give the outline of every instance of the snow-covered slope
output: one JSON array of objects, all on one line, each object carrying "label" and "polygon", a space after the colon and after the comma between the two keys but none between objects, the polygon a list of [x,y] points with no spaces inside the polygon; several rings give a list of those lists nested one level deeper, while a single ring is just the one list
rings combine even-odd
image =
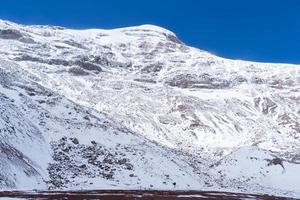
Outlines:
[{"label": "snow-covered slope", "polygon": [[174,33],[156,26],[147,25],[109,30],[73,30],[51,26],[24,26],[5,21],[0,21],[0,153],[0,189],[62,189],[137,188],[216,190],[300,196],[300,65],[258,63],[220,58],[204,51],[187,46],[178,39]]}]

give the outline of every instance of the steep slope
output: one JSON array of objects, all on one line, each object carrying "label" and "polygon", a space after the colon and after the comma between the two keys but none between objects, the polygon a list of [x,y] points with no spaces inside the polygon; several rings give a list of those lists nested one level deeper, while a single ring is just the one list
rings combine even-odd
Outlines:
[{"label": "steep slope", "polygon": [[281,194],[290,196],[299,195],[300,171],[300,65],[259,63],[224,59],[186,45],[179,41],[174,33],[159,27],[148,25],[110,30],[74,30],[50,26],[24,26],[5,21],[0,21],[0,75],[1,113],[0,123],[1,133],[1,168],[5,169],[0,172],[0,188],[34,189],[39,188],[59,189],[82,188],[131,188],[192,189],[219,190]]},{"label": "steep slope", "polygon": [[[173,188],[173,182],[177,181],[180,187],[201,186],[200,181],[192,177],[193,169],[181,160],[175,161],[176,156],[158,144],[154,143],[119,125],[104,114],[95,111],[76,104],[57,94],[33,82],[29,82],[19,76],[19,72],[15,71],[13,75],[1,68],[1,103],[1,173],[1,189],[52,189],[109,188],[118,188],[155,187]],[[5,68],[18,67],[13,63],[2,61],[0,65]],[[181,172],[182,167],[187,172]],[[183,178],[182,173],[187,173]]]}]

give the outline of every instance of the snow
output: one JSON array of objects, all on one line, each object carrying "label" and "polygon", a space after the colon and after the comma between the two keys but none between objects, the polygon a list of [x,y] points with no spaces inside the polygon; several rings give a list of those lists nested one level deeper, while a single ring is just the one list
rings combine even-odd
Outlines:
[{"label": "snow", "polygon": [[258,182],[260,186],[267,188],[273,188],[278,191],[283,190],[291,193],[300,194],[299,186],[300,178],[297,174],[300,166],[298,164],[285,161],[282,162],[282,166],[279,164],[270,164],[270,160],[276,158],[272,153],[267,151],[263,151],[256,147],[242,147],[228,156],[225,160],[221,161],[215,170],[220,170],[225,176],[233,181],[243,177],[244,181],[249,182],[250,185],[256,185]]}]

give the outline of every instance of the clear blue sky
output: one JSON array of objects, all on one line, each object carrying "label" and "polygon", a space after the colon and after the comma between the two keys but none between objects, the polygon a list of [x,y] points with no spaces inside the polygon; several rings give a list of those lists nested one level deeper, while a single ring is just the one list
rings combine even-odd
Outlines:
[{"label": "clear blue sky", "polygon": [[7,0],[0,3],[0,18],[26,24],[48,24],[59,25],[74,28],[111,28],[145,24],[153,24],[161,26],[171,30],[185,43],[214,53],[223,57],[271,62],[283,62],[300,64],[300,0]]}]

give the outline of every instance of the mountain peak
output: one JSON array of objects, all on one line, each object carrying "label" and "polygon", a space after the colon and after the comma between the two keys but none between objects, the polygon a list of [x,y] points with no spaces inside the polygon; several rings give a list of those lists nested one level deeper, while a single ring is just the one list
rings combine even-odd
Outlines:
[{"label": "mountain peak", "polygon": [[156,25],[144,24],[146,25],[135,26],[122,28],[118,29],[113,29],[115,30],[119,30],[128,34],[132,33],[132,35],[149,36],[156,36],[165,37],[169,40],[173,42],[179,43],[183,43],[177,38],[176,34],[171,31]]},{"label": "mountain peak", "polygon": [[175,33],[174,33],[169,30],[159,26],[150,24],[143,24],[143,25],[128,27],[124,29],[128,29],[132,30],[137,29],[147,31],[151,31],[160,33],[168,35],[174,35],[175,37]]}]

